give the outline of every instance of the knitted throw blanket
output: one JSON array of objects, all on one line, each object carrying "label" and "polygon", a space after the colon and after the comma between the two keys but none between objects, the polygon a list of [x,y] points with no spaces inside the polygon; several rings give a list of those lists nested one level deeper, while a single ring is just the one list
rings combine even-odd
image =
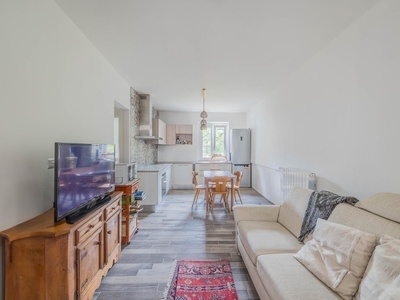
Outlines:
[{"label": "knitted throw blanket", "polygon": [[317,219],[319,218],[327,220],[330,215],[335,207],[340,203],[347,203],[353,205],[359,200],[353,197],[341,196],[328,191],[314,191],[310,196],[308,204],[303,221],[299,238],[298,236],[298,241],[303,242],[307,235],[313,231],[316,225]]}]

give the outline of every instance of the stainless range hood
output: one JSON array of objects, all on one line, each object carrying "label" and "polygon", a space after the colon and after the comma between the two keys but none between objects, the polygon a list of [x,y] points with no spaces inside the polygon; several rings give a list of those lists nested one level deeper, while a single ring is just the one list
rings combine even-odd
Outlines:
[{"label": "stainless range hood", "polygon": [[158,140],[159,138],[154,136],[153,134],[152,125],[152,104],[150,99],[150,95],[146,94],[142,94],[140,95],[139,106],[139,135],[134,137],[137,139],[148,140]]}]

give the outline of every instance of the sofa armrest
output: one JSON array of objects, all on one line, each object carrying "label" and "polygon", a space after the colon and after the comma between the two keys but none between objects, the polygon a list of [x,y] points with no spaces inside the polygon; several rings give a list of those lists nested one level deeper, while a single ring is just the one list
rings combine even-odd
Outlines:
[{"label": "sofa armrest", "polygon": [[280,209],[280,205],[235,205],[233,209],[235,224],[236,225],[241,221],[260,221],[273,222],[277,222]]}]

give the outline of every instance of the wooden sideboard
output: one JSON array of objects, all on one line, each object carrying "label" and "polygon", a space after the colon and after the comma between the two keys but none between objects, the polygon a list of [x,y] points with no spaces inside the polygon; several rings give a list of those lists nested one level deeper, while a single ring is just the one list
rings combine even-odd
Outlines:
[{"label": "wooden sideboard", "polygon": [[140,179],[135,179],[125,184],[120,184],[116,185],[115,190],[123,192],[125,199],[122,209],[123,222],[122,223],[122,244],[129,244],[132,237],[137,231],[139,227],[139,222],[137,212],[136,214],[132,213],[130,208],[133,203],[135,199],[134,194],[139,188],[139,183]]},{"label": "wooden sideboard", "polygon": [[65,220],[54,223],[54,209],[49,210],[39,216],[1,232],[0,234],[5,240],[5,256],[4,260],[5,270],[5,300],[23,300],[28,299],[43,300],[66,299],[79,299],[92,300],[95,291],[99,286],[103,277],[119,258],[121,253],[121,192],[113,192],[110,201],[98,207],[80,219],[73,224],[67,224]]}]

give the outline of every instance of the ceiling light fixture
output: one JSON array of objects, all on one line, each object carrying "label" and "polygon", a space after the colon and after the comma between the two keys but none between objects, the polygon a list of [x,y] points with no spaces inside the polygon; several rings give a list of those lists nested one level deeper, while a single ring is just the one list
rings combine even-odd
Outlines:
[{"label": "ceiling light fixture", "polygon": [[202,119],[200,123],[201,126],[200,127],[201,130],[206,130],[207,128],[207,121],[204,119],[207,118],[207,112],[205,110],[205,100],[206,90],[204,87],[202,90],[203,106],[203,110],[200,115],[200,116]]}]

